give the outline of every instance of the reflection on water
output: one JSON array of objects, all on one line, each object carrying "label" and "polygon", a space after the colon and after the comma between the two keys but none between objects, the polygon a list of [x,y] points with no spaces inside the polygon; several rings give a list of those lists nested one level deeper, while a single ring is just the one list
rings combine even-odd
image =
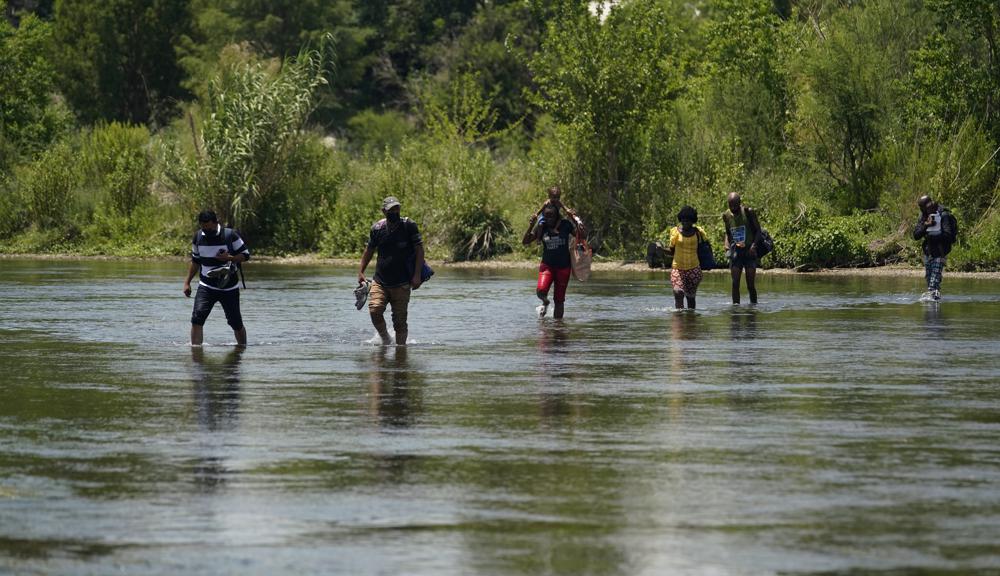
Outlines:
[{"label": "reflection on water", "polygon": [[193,373],[193,391],[199,426],[207,431],[235,430],[238,419],[240,404],[240,362],[245,349],[237,347],[227,353],[219,361],[211,358],[206,360],[204,347],[194,346],[191,350]]},{"label": "reflection on water", "polygon": [[176,294],[183,267],[175,263],[2,261],[0,301],[0,573],[270,574],[275,573],[415,574],[675,574],[988,573],[1000,565],[1000,451],[1000,406],[997,402],[1000,290],[995,282],[950,279],[948,299],[937,305],[917,302],[920,279],[757,277],[764,300],[757,306],[730,306],[727,274],[709,274],[701,286],[698,311],[668,313],[669,285],[662,274],[595,277],[573,288],[573,316],[559,322],[534,316],[533,273],[441,270],[410,302],[411,335],[419,344],[402,348],[370,346],[370,320],[352,306],[353,270],[255,264],[253,285],[241,297],[252,340],[246,351],[234,350],[226,324],[208,324],[204,349],[187,347],[189,302]]},{"label": "reflection on water", "polygon": [[237,432],[240,407],[240,362],[245,349],[237,347],[218,359],[206,355],[205,349],[200,346],[191,347],[193,396],[198,426],[201,432],[201,458],[193,465],[194,483],[209,492],[223,486],[230,471],[226,466],[225,450],[216,435],[222,432]]},{"label": "reflection on water", "polygon": [[415,425],[422,410],[422,394],[423,378],[419,371],[411,368],[408,358],[409,348],[404,346],[398,347],[376,346],[370,357],[371,365],[359,368],[368,371],[370,410],[382,427],[389,428],[407,428]]}]

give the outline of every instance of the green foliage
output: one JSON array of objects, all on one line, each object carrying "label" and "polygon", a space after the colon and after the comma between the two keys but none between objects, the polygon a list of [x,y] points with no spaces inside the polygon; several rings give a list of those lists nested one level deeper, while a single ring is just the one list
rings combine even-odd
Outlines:
[{"label": "green foliage", "polygon": [[919,91],[917,111],[952,122],[961,121],[964,114],[974,115],[980,118],[993,140],[1000,141],[1000,112],[995,104],[1000,100],[1000,41],[997,36],[1000,26],[1000,4],[991,0],[927,0],[927,7],[936,17],[937,33],[929,36],[918,58],[918,66],[913,84]]},{"label": "green foliage", "polygon": [[213,207],[223,220],[249,230],[254,228],[258,209],[293,178],[293,159],[307,140],[303,128],[314,103],[314,91],[324,83],[324,62],[319,52],[306,52],[275,66],[236,55],[233,61],[225,66],[220,75],[210,86],[200,133],[195,135],[196,149],[194,157],[182,158],[175,148],[166,167],[168,175],[191,201],[193,207]]},{"label": "green foliage", "polygon": [[50,100],[51,94],[56,89],[54,68],[45,55],[52,36],[52,26],[29,14],[21,18],[19,27],[15,28],[5,19],[0,19],[0,170],[8,170],[19,156],[30,158],[45,148],[52,141],[65,132],[70,122],[65,109]]},{"label": "green foliage", "polygon": [[575,196],[583,216],[593,221],[592,230],[596,246],[620,247],[637,236],[641,225],[632,215],[644,208],[648,198],[641,194],[642,160],[646,156],[645,135],[651,123],[683,89],[686,59],[680,39],[682,32],[676,23],[688,20],[669,3],[650,0],[637,0],[610,8],[608,13],[591,14],[585,6],[567,6],[558,18],[549,23],[542,48],[531,61],[530,67],[538,87],[539,105],[570,130],[570,145],[576,157],[572,172],[556,177],[581,193]]},{"label": "green foliage", "polygon": [[134,210],[149,198],[149,187],[152,181],[152,161],[147,152],[150,136],[148,130],[142,126],[132,126],[114,122],[106,125],[102,124],[94,128],[84,153],[86,163],[114,213],[121,216],[130,216]]},{"label": "green foliage", "polygon": [[256,224],[253,240],[256,247],[279,253],[293,253],[319,250],[324,236],[326,219],[336,202],[344,175],[343,160],[330,152],[317,137],[305,141],[289,158],[287,165],[289,176],[284,185],[262,199]]},{"label": "green foliage", "polygon": [[422,116],[425,127],[431,138],[440,140],[455,139],[468,144],[483,143],[502,137],[504,133],[514,128],[516,124],[501,130],[497,129],[498,113],[493,104],[493,96],[484,96],[476,74],[472,73],[464,73],[454,80],[445,94],[437,93],[426,87],[422,92]]},{"label": "green foliage", "polygon": [[[482,258],[508,251],[511,243],[507,214],[515,208],[510,205],[509,183],[499,170],[488,152],[456,141],[413,140],[405,144],[398,155],[387,155],[375,163],[352,162],[328,221],[329,232],[323,248],[335,254],[354,254],[363,250],[371,223],[381,218],[379,210],[381,199],[392,194],[401,200],[404,215],[413,218],[420,227],[426,245],[432,250],[443,248],[451,258],[464,259]],[[519,206],[526,211],[531,207]]]},{"label": "green foliage", "polygon": [[62,228],[70,224],[74,212],[75,202],[74,194],[80,185],[82,178],[77,155],[67,143],[61,142],[46,151],[19,177],[30,222],[40,229],[55,229]]},{"label": "green foliage", "polygon": [[882,142],[891,138],[893,127],[889,119],[900,108],[899,101],[902,97],[900,80],[907,75],[907,55],[926,25],[925,18],[918,17],[918,3],[908,0],[904,2],[878,2],[845,9],[834,15],[828,29],[814,39],[799,61],[798,114],[794,121],[795,136],[808,154],[809,161],[825,171],[834,182],[827,199],[841,212],[874,207],[878,197],[876,183],[881,176],[881,167],[874,159]]},{"label": "green foliage", "polygon": [[320,247],[322,253],[337,256],[360,256],[367,244],[370,226],[381,217],[379,210],[381,199],[371,190],[359,190],[348,186],[339,197],[336,206],[330,211],[325,224],[325,231]]},{"label": "green foliage", "polygon": [[959,220],[960,233],[958,242],[949,255],[948,265],[958,270],[997,270],[1000,266],[1000,201],[1000,188],[993,191],[994,203],[982,218],[970,227],[967,223]]},{"label": "green foliage", "polygon": [[414,127],[404,114],[395,111],[377,112],[371,110],[365,110],[352,117],[348,122],[348,144],[363,155],[380,154],[387,149],[397,153],[405,140],[414,133]]},{"label": "green foliage", "polygon": [[779,228],[770,228],[775,244],[774,254],[767,256],[773,265],[792,266],[807,264],[823,267],[857,267],[873,265],[877,257],[869,247],[870,240],[884,233],[887,221],[884,215],[872,212],[857,212],[848,216],[826,216],[815,210],[807,210],[796,219]]},{"label": "green foliage", "polygon": [[155,256],[182,255],[189,252],[192,229],[190,214],[185,213],[177,207],[165,206],[150,202],[138,206],[127,216],[123,216],[110,211],[96,210],[90,222],[83,227],[81,234],[79,252],[90,254],[99,254],[129,256]]},{"label": "green foliage", "polygon": [[722,0],[712,4],[711,19],[704,32],[708,41],[706,75],[701,81],[705,95],[704,114],[707,122],[731,138],[744,165],[753,167],[782,151],[785,114],[790,104],[786,86],[785,65],[782,50],[785,30],[770,0]]},{"label": "green foliage", "polygon": [[28,212],[15,187],[15,183],[11,175],[4,171],[0,171],[0,239],[6,239],[25,229],[30,223]]},{"label": "green foliage", "polygon": [[53,24],[53,59],[60,75],[60,88],[76,112],[86,121],[113,120],[163,125],[173,113],[175,104],[187,95],[181,87],[183,74],[177,62],[174,46],[180,35],[185,34],[190,26],[188,3],[178,0],[56,0]]},{"label": "green foliage", "polygon": [[447,245],[451,250],[451,258],[456,261],[475,260],[486,260],[512,251],[512,235],[509,223],[499,211],[482,204],[469,204],[460,207],[449,231]]},{"label": "green foliage", "polygon": [[602,255],[633,259],[670,226],[680,205],[693,205],[720,252],[726,194],[739,191],[779,242],[767,265],[863,265],[902,260],[916,262],[920,245],[909,237],[917,196],[928,193],[953,210],[963,230],[950,265],[967,269],[999,266],[1000,96],[1000,4],[992,0],[889,0],[794,2],[787,0],[631,0],[626,2],[431,0],[277,0],[94,0],[47,0],[0,23],[0,235],[4,251],[63,250],[125,254],[151,250],[133,231],[149,229],[156,250],[183,253],[196,211],[210,206],[240,228],[258,250],[285,253],[315,250],[358,256],[384,195],[401,196],[405,213],[420,224],[429,253],[456,259],[537,255],[516,241],[522,222],[542,202],[545,187],[556,183],[590,226],[592,243]]},{"label": "green foliage", "polygon": [[328,76],[328,90],[317,95],[315,116],[321,121],[342,120],[357,109],[345,109],[346,105],[364,106],[367,101],[357,86],[363,82],[367,69],[376,64],[375,54],[367,51],[367,45],[372,39],[375,30],[360,22],[358,2],[347,0],[324,1],[316,0],[296,0],[233,2],[229,0],[193,0],[192,7],[194,21],[191,33],[180,38],[177,43],[180,62],[190,77],[185,83],[203,102],[207,97],[208,85],[225,61],[219,57],[232,45],[243,46],[263,58],[283,59],[293,57],[301,51],[326,46],[334,48],[333,63],[336,73]]}]

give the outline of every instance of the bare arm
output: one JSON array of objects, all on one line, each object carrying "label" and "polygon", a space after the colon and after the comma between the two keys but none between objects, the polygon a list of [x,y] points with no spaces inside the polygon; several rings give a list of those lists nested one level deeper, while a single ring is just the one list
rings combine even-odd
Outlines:
[{"label": "bare arm", "polygon": [[529,218],[529,227],[522,239],[522,245],[529,245],[538,240],[540,232],[540,229],[536,230],[535,225],[538,217],[537,213]]},{"label": "bare arm", "polygon": [[723,215],[723,219],[725,230],[724,247],[727,252],[730,248],[732,243],[732,235],[729,220],[724,213]]},{"label": "bare arm", "polygon": [[183,286],[183,292],[186,297],[190,297],[191,292],[191,288],[190,283],[193,278],[198,272],[200,265],[194,261],[190,261],[188,270]]},{"label": "bare arm", "polygon": [[565,206],[563,206],[566,213],[572,218],[574,225],[578,227],[581,235],[585,237],[587,236],[587,230],[586,226],[582,220],[573,209]]},{"label": "bare arm", "polygon": [[424,248],[422,244],[418,244],[414,247],[415,255],[415,259],[414,272],[410,282],[412,288],[416,289],[420,287],[422,283],[422,270],[425,259]]},{"label": "bare arm", "polygon": [[[373,256],[374,252],[371,247],[366,247],[361,259],[358,277],[359,284],[366,281],[365,275],[365,271]],[[422,247],[421,252],[422,254]]]},{"label": "bare arm", "polygon": [[757,249],[757,241],[760,236],[760,225],[755,211],[747,207],[748,222],[752,224],[751,228],[753,229],[753,239],[748,243],[749,248],[748,253],[752,256],[756,257]]}]

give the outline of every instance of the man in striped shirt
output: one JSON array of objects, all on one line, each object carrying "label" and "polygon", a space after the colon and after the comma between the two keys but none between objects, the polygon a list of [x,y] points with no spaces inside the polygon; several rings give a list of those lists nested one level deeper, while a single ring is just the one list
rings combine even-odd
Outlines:
[{"label": "man in striped shirt", "polygon": [[239,280],[236,267],[250,258],[250,253],[246,245],[235,230],[221,226],[214,211],[202,211],[197,218],[201,229],[193,236],[191,260],[183,288],[186,298],[191,296],[191,279],[199,273],[199,283],[191,319],[191,346],[201,346],[203,341],[203,326],[216,302],[221,303],[228,323],[234,331],[238,346],[245,347],[247,342],[246,330],[242,320],[239,301]]}]

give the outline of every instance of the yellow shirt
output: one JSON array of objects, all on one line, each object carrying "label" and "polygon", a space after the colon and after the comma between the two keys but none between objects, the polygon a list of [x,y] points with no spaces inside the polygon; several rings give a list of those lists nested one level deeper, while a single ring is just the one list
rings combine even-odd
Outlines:
[{"label": "yellow shirt", "polygon": [[699,267],[699,261],[697,253],[697,246],[700,238],[706,237],[704,230],[697,226],[694,226],[696,233],[688,237],[681,234],[679,226],[672,228],[670,232],[670,237],[669,246],[674,249],[672,268],[682,270],[688,270]]}]

